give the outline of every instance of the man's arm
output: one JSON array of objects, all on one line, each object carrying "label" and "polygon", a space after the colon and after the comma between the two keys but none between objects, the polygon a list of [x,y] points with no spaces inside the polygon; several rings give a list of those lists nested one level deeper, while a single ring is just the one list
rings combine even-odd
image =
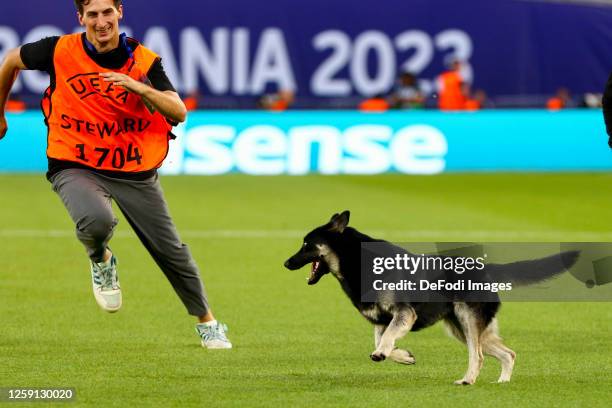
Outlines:
[{"label": "man's arm", "polygon": [[135,80],[127,75],[115,72],[107,72],[99,74],[105,82],[110,82],[140,96],[143,100],[154,108],[165,117],[175,122],[184,122],[186,118],[187,112],[185,105],[177,93],[173,91],[159,91],[144,83]]},{"label": "man's arm", "polygon": [[5,107],[7,99],[14,82],[17,77],[19,70],[26,69],[26,67],[21,58],[20,53],[20,48],[16,48],[9,51],[6,56],[0,67],[0,140],[4,137],[8,129],[8,127],[5,116]]}]

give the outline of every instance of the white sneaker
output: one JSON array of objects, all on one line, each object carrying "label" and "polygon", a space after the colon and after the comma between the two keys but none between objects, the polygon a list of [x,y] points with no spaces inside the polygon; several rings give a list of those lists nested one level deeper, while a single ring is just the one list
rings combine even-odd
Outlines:
[{"label": "white sneaker", "polygon": [[211,325],[204,323],[200,323],[196,325],[196,333],[200,336],[202,347],[210,349],[231,349],[232,345],[226,336],[227,326],[216,321]]},{"label": "white sneaker", "polygon": [[122,305],[122,298],[120,286],[116,269],[117,260],[113,254],[110,260],[106,262],[96,263],[90,260],[91,266],[91,270],[93,290],[94,296],[99,306],[104,310],[111,313],[118,311]]}]

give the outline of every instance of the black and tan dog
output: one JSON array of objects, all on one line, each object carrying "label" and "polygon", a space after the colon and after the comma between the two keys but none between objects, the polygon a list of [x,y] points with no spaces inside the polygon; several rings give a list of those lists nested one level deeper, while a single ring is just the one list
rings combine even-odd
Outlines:
[{"label": "black and tan dog", "polygon": [[[345,212],[333,215],[330,221],[307,234],[299,251],[285,262],[285,267],[294,271],[308,264],[312,264],[308,285],[315,285],[326,273],[332,273],[338,280],[344,291],[361,314],[374,325],[375,349],[370,356],[373,361],[381,361],[387,358],[402,364],[414,364],[415,360],[410,352],[396,347],[395,342],[411,331],[418,331],[442,320],[451,334],[468,346],[469,362],[467,371],[462,379],[455,381],[455,384],[473,384],[478,377],[483,361],[483,353],[492,356],[500,361],[502,369],[498,382],[510,382],[516,353],[503,344],[498,332],[496,317],[500,304],[497,293],[492,301],[482,302],[457,301],[443,302],[391,302],[381,299],[376,302],[361,302],[361,243],[378,242],[393,245],[384,241],[372,238],[348,226],[350,212]],[[490,273],[500,280],[513,281],[519,284],[526,284],[539,282],[561,273],[575,263],[579,252],[565,252],[545,258],[502,265],[487,265]]]}]

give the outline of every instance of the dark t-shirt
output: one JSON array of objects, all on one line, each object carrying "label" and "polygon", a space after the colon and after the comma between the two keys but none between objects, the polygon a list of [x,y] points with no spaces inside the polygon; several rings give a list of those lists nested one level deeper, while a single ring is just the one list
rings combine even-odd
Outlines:
[{"label": "dark t-shirt", "polygon": [[[20,54],[22,61],[28,69],[44,71],[50,74],[50,85],[53,90],[55,86],[55,75],[53,63],[53,57],[55,49],[60,37],[55,36],[45,38],[36,42],[25,44],[21,47]],[[110,177],[139,180],[144,180],[154,175],[156,170],[134,173],[130,173],[92,169],[79,163],[48,158],[48,180],[59,171],[69,168],[85,168]],[[85,33],[83,33],[82,38],[84,48],[88,55],[100,66],[110,69],[117,69],[123,66],[129,58],[128,52],[124,47],[120,47],[106,53],[96,53],[85,46]],[[149,80],[154,88],[160,91],[175,91],[162,66],[160,58],[153,63],[147,75]],[[128,46],[133,50],[139,45],[135,40],[127,39]]]}]

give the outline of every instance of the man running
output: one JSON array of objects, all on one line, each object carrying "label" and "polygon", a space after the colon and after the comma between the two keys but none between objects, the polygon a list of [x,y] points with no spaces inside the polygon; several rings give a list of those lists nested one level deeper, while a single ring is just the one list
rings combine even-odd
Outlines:
[{"label": "man running", "polygon": [[108,246],[117,222],[111,207],[111,199],[115,201],[145,247],[164,273],[190,314],[199,319],[196,329],[203,346],[212,349],[228,349],[233,347],[225,334],[226,327],[215,320],[208,303],[198,268],[185,244],[181,242],[171,217],[159,183],[157,171],[166,157],[172,126],[186,120],[186,108],[165,74],[159,56],[136,41],[119,33],[119,21],[123,16],[122,0],[74,0],[79,22],[85,29],[84,33],[46,38],[9,51],[0,68],[0,140],[8,130],[4,113],[8,95],[20,69],[44,70],[50,74],[50,86],[44,94],[42,105],[48,132],[48,179],[63,202],[76,226],[76,235],[85,247],[90,259],[93,290],[98,305],[107,312],[116,312],[122,306],[122,295],[117,273],[117,258]]}]

